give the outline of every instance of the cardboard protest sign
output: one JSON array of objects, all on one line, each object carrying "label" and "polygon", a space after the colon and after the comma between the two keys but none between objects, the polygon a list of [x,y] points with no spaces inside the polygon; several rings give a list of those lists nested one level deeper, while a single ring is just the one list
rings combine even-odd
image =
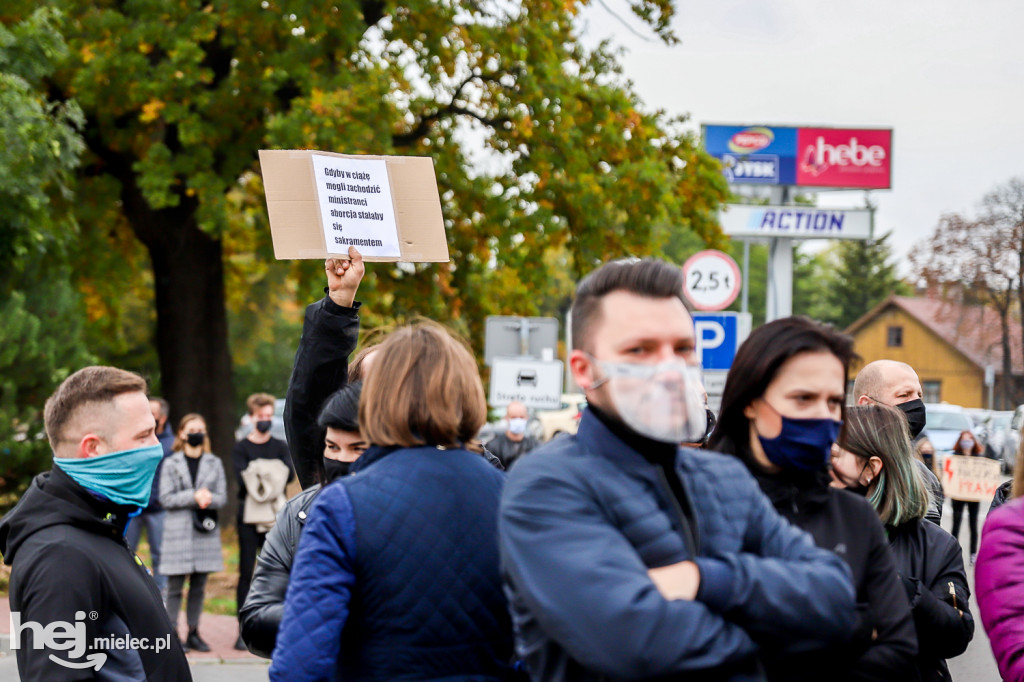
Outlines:
[{"label": "cardboard protest sign", "polygon": [[349,246],[355,246],[368,261],[447,262],[449,257],[443,219],[432,159],[425,157],[398,157],[347,155],[308,150],[260,150],[259,154],[276,259],[319,259],[331,256],[347,256]]},{"label": "cardboard protest sign", "polygon": [[945,457],[941,465],[940,478],[945,495],[952,499],[967,501],[986,501],[991,499],[1003,481],[1000,462],[983,457],[956,455],[950,455]]}]

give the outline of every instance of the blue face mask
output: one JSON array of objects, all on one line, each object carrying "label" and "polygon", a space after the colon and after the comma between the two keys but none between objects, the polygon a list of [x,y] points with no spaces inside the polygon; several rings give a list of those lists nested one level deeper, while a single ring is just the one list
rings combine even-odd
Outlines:
[{"label": "blue face mask", "polygon": [[[838,437],[842,422],[829,418],[807,419],[791,419],[780,414],[783,429],[776,438],[766,438],[758,434],[758,438],[767,458],[774,464],[784,469],[797,469],[807,471],[816,471],[824,469],[831,457],[831,447]],[[763,402],[778,414],[777,410],[765,401]]]},{"label": "blue face mask", "polygon": [[103,496],[117,504],[144,507],[149,503],[152,482],[163,455],[162,446],[158,443],[154,445],[87,458],[54,458],[55,464],[77,483],[88,490]]}]

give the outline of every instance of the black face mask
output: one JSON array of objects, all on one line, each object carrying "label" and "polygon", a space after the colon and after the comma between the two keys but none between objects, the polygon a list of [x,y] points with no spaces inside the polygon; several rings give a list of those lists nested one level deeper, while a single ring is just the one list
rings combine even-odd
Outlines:
[{"label": "black face mask", "polygon": [[870,488],[870,484],[866,485],[860,482],[860,477],[870,462],[865,462],[853,485],[848,484],[843,478],[842,476],[837,473],[835,475],[848,491],[857,495],[866,497]]},{"label": "black face mask", "polygon": [[205,433],[190,433],[186,435],[187,444],[192,447],[197,447],[203,445],[205,438]]},{"label": "black face mask", "polygon": [[272,424],[272,420],[261,420],[256,422],[256,430],[261,433],[266,433],[271,430]]},{"label": "black face mask", "polygon": [[331,459],[325,457],[323,459],[327,482],[333,481],[340,477],[348,475],[353,462],[348,462]]},{"label": "black face mask", "polygon": [[908,420],[911,438],[916,439],[919,434],[923,431],[926,423],[926,410],[924,402],[920,398],[899,404],[895,406],[905,414]]}]

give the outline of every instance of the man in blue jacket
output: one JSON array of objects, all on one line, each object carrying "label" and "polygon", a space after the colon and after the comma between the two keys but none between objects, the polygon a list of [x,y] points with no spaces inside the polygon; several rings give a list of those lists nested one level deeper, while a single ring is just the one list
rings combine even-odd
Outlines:
[{"label": "man in blue jacket", "polygon": [[503,496],[499,524],[504,576],[516,630],[517,653],[526,663],[533,680],[671,679],[764,680],[758,653],[761,647],[803,649],[848,639],[855,617],[854,593],[846,564],[778,516],[741,463],[732,457],[677,446],[704,431],[695,371],[696,355],[694,326],[682,300],[681,269],[659,260],[610,262],[580,282],[572,311],[571,372],[589,400],[576,436],[548,442],[511,471]]}]

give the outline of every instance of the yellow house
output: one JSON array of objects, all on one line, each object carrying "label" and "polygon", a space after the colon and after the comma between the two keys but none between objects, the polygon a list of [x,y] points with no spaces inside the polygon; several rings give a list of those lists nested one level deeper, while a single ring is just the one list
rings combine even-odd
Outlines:
[{"label": "yellow house", "polygon": [[[851,367],[851,377],[865,364],[882,358],[906,362],[916,370],[922,382],[925,403],[945,402],[969,408],[1013,409],[1015,404],[1002,405],[1002,335],[998,314],[993,310],[980,306],[970,306],[946,299],[891,296],[848,327],[846,332],[854,337],[856,351],[863,359]],[[1020,338],[1021,330],[1018,320],[1010,321],[1013,386],[1023,372]],[[987,368],[994,385],[991,391],[985,381]]]}]

